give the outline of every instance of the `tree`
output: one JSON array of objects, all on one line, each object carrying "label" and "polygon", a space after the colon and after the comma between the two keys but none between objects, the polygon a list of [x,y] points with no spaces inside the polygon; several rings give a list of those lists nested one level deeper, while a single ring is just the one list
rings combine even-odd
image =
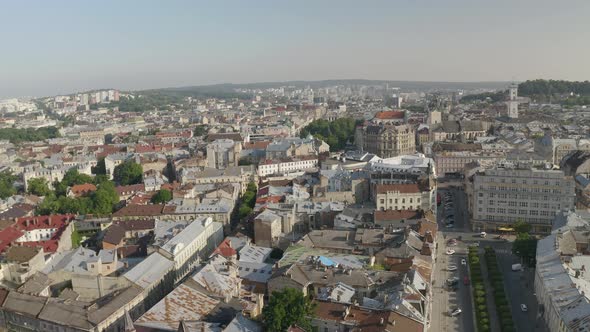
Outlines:
[{"label": "tree", "polygon": [[206,125],[199,125],[197,126],[196,126],[194,131],[193,134],[195,137],[202,136],[208,133],[208,129]]},{"label": "tree", "polygon": [[252,208],[246,205],[241,205],[238,211],[238,215],[240,219],[242,219],[246,217],[252,212]]},{"label": "tree", "polygon": [[533,237],[532,237],[527,233],[519,233],[513,243],[512,248],[512,252],[523,260],[523,262],[530,265],[534,265],[534,262],[536,255],[537,240]]},{"label": "tree", "polygon": [[118,184],[123,185],[137,184],[142,182],[143,169],[141,165],[136,163],[134,160],[130,159],[118,165],[114,168],[113,175],[114,179]]},{"label": "tree", "polygon": [[49,189],[49,187],[46,179],[42,178],[32,178],[28,180],[28,193],[38,196],[46,196],[53,192]]},{"label": "tree", "polygon": [[92,175],[93,174],[98,175],[102,175],[106,174],[106,171],[105,158],[101,158],[100,161],[99,159],[96,166],[91,168]]},{"label": "tree", "polygon": [[155,204],[165,203],[169,201],[173,198],[172,192],[166,189],[161,189],[151,198],[151,202]]},{"label": "tree", "polygon": [[512,227],[516,232],[517,234],[522,233],[530,233],[530,232],[532,228],[531,224],[519,219],[512,225]]},{"label": "tree", "polygon": [[76,168],[71,168],[65,173],[64,177],[61,182],[65,183],[65,185],[69,187],[75,185],[85,184],[88,183],[92,183],[94,182],[94,178],[90,175],[84,174],[79,173],[78,169]]},{"label": "tree", "polygon": [[324,141],[329,145],[331,151],[343,150],[347,143],[354,140],[354,135],[356,126],[359,122],[352,118],[340,118],[333,121],[329,121],[322,119],[314,121],[301,130],[300,137],[304,138],[311,134],[316,138]]},{"label": "tree", "polygon": [[274,291],[267,306],[263,310],[263,314],[264,322],[268,331],[275,332],[280,332],[285,331],[291,326],[295,324],[301,327],[305,330],[311,330],[310,318],[313,314],[315,304],[300,291],[293,288],[286,288],[281,291]]},{"label": "tree", "polygon": [[14,184],[17,179],[17,176],[13,175],[10,171],[3,171],[1,172],[0,173],[0,197],[1,199],[5,199],[16,194],[16,189],[14,188]]},{"label": "tree", "polygon": [[94,206],[94,213],[104,215],[112,213],[115,206],[119,201],[119,197],[114,185],[112,182],[108,181],[100,184],[95,192],[91,196],[92,201]]}]

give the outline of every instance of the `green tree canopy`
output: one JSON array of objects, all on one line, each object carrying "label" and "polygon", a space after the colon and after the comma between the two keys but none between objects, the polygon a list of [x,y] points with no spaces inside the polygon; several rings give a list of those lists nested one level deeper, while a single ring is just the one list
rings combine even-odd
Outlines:
[{"label": "green tree canopy", "polygon": [[352,118],[340,118],[333,121],[324,120],[324,119],[317,120],[312,122],[301,130],[300,137],[304,138],[310,134],[317,138],[326,142],[330,147],[330,151],[334,151],[343,150],[348,141],[352,142],[354,139],[354,135],[356,126],[359,122]]},{"label": "green tree canopy", "polygon": [[530,232],[532,228],[531,224],[528,223],[522,220],[517,220],[512,226],[516,232],[517,233],[528,233]]},{"label": "green tree canopy", "polygon": [[39,129],[29,128],[18,129],[16,128],[4,128],[0,129],[0,140],[9,140],[10,142],[15,144],[23,142],[39,141],[44,140],[49,138],[53,138],[60,137],[59,130],[55,127],[44,127]]},{"label": "green tree canopy", "polygon": [[118,165],[114,168],[113,175],[115,182],[121,185],[126,185],[137,184],[142,182],[143,169],[141,165],[136,163],[133,159],[129,159]]},{"label": "green tree canopy", "polygon": [[194,131],[193,134],[196,137],[206,135],[208,132],[208,127],[205,125],[199,125],[197,126],[196,126]]},{"label": "green tree canopy", "polygon": [[92,174],[99,175],[105,175],[106,173],[106,169],[105,160],[104,158],[100,158],[98,161],[96,166],[91,169]]},{"label": "green tree canopy", "polygon": [[0,197],[1,199],[5,199],[16,194],[16,189],[14,188],[14,184],[17,179],[17,176],[13,175],[10,171],[3,171],[1,172],[0,173]]},{"label": "green tree canopy", "polygon": [[169,201],[173,198],[172,192],[166,189],[161,189],[151,198],[151,202],[155,204],[165,203]]},{"label": "green tree canopy", "polygon": [[39,196],[46,196],[52,193],[51,189],[49,187],[46,179],[44,178],[32,178],[28,180],[28,193]]},{"label": "green tree canopy", "polygon": [[281,291],[277,291],[273,292],[268,304],[263,310],[263,317],[265,325],[268,331],[275,332],[281,332],[285,331],[291,326],[295,324],[306,330],[311,330],[311,323],[310,318],[313,314],[314,309],[314,305],[309,298],[304,296],[302,292],[293,288],[286,288]]}]

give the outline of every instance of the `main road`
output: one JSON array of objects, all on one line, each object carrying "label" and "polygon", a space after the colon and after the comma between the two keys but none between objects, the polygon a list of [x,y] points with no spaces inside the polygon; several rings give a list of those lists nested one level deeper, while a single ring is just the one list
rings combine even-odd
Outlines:
[{"label": "main road", "polygon": [[[437,248],[435,267],[433,277],[433,303],[431,325],[430,331],[475,331],[471,297],[471,287],[463,285],[463,278],[467,273],[467,268],[459,263],[462,258],[466,258],[468,246],[478,242],[481,248],[488,246],[495,248],[499,265],[504,277],[505,288],[517,332],[537,331],[544,332],[548,331],[545,323],[538,313],[538,303],[534,294],[534,269],[526,269],[520,272],[513,272],[511,268],[512,264],[519,263],[519,259],[511,253],[511,241],[495,239],[493,234],[484,239],[470,229],[466,195],[462,190],[450,188],[438,191],[443,197],[445,192],[451,192],[455,218],[454,228],[447,228],[444,222],[444,203],[438,211],[439,233],[437,237]],[[444,281],[453,275],[460,278],[458,292],[447,291],[444,286]],[[451,238],[458,239],[458,245],[452,249],[457,252],[450,256],[445,254],[447,248],[446,243]],[[448,310],[455,307],[460,307],[463,312],[459,317],[449,317]],[[445,271],[448,265],[456,265],[459,269],[454,272]],[[521,311],[521,304],[527,304],[528,312]]]},{"label": "main road", "polygon": [[[437,237],[437,246],[432,288],[433,305],[432,309],[430,331],[440,332],[461,331],[474,331],[474,319],[471,301],[471,287],[463,283],[464,277],[468,276],[467,265],[462,265],[462,260],[467,258],[467,243],[461,240],[458,241],[456,246],[451,247],[446,244],[451,237],[457,239],[462,232],[469,232],[468,217],[465,212],[464,205],[458,204],[461,199],[462,191],[452,190],[455,213],[455,228],[446,228],[444,222],[444,208],[442,203],[437,214],[438,218],[439,231]],[[445,284],[447,279],[453,277],[460,278],[456,290],[450,290]],[[458,307],[463,311],[460,315],[453,317],[449,316],[449,311]],[[456,251],[453,255],[447,255],[446,251],[450,248]],[[457,271],[451,271],[447,269],[452,265],[457,266]]]}]

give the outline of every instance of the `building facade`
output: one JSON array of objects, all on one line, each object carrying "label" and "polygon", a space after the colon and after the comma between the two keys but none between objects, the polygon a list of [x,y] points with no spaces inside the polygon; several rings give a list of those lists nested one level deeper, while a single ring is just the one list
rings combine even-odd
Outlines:
[{"label": "building facade", "polygon": [[500,167],[495,167],[475,174],[473,180],[473,197],[471,202],[473,214],[473,227],[475,231],[498,230],[508,227],[516,221],[521,220],[531,224],[533,233],[546,233],[550,232],[553,220],[557,212],[570,210],[574,209],[575,189],[574,179],[558,170],[520,169],[513,167],[504,168]]},{"label": "building facade", "polygon": [[401,155],[415,153],[416,149],[415,129],[411,126],[406,124],[402,125],[383,124],[381,125],[370,125],[361,127],[357,127],[355,141],[359,150],[369,152],[377,155],[383,158],[389,158]]}]

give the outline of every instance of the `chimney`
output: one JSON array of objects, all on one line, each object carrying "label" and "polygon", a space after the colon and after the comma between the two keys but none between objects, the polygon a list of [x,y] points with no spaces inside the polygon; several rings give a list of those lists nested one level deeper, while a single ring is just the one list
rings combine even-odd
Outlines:
[{"label": "chimney", "polygon": [[384,324],[384,319],[382,316],[380,319],[380,325],[383,326]]}]

